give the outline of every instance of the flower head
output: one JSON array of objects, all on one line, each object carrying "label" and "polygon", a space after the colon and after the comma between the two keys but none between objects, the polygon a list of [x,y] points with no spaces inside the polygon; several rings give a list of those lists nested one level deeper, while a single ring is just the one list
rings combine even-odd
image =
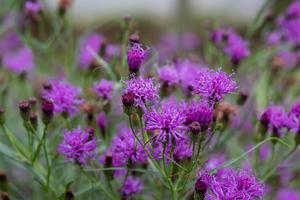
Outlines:
[{"label": "flower head", "polygon": [[118,131],[118,135],[114,138],[110,150],[112,154],[113,160],[113,166],[125,166],[130,163],[137,164],[142,164],[146,162],[148,157],[142,146],[139,144],[135,145],[135,138],[132,132],[128,127],[124,126],[120,126]]},{"label": "flower head", "polygon": [[296,190],[285,188],[281,188],[283,189],[280,189],[276,197],[276,200],[286,200],[288,199],[293,200],[291,199],[296,200],[300,200],[300,196],[299,192],[296,191]]},{"label": "flower head", "polygon": [[262,199],[264,195],[264,186],[257,178],[247,171],[243,170],[239,171],[232,169],[228,168],[215,175],[214,176],[212,181],[210,187],[205,196],[205,200],[237,200],[235,199],[243,200]]},{"label": "flower head", "polygon": [[197,78],[194,82],[193,86],[195,94],[199,94],[206,98],[213,103],[220,101],[226,94],[232,93],[237,89],[237,85],[235,81],[232,78],[232,74],[230,75],[227,74],[220,69],[217,71],[210,70],[206,71],[203,71],[199,73]]},{"label": "flower head", "polygon": [[80,66],[84,69],[87,69],[93,62],[94,58],[93,53],[98,54],[99,50],[100,52],[101,45],[102,45],[104,41],[104,37],[95,33],[92,33],[85,38],[81,45],[80,49],[79,62]]},{"label": "flower head", "polygon": [[77,129],[70,131],[65,131],[63,140],[58,149],[59,153],[65,156],[66,156],[67,160],[72,160],[79,163],[79,164],[84,165],[87,163],[87,160],[94,157],[94,152],[96,148],[96,138],[88,132],[83,130],[79,127]]},{"label": "flower head", "polygon": [[33,53],[32,52],[30,48],[26,47],[23,47],[16,50],[5,53],[3,57],[3,65],[8,69],[18,74],[20,74],[24,72],[28,72],[33,70],[35,66]]},{"label": "flower head", "polygon": [[99,96],[105,100],[111,100],[112,96],[113,87],[114,85],[113,81],[105,80],[107,79],[102,79],[99,83],[95,83],[93,86],[94,93],[95,91]]},{"label": "flower head", "polygon": [[125,181],[121,191],[122,191],[122,195],[126,197],[131,196],[135,194],[140,193],[143,189],[143,184],[140,179],[141,178],[130,176],[128,177],[127,177]]},{"label": "flower head", "polygon": [[185,125],[189,125],[194,122],[198,122],[202,130],[204,130],[208,128],[208,127],[211,123],[213,119],[213,108],[208,105],[207,101],[192,101],[187,107],[185,111],[186,118]]},{"label": "flower head", "polygon": [[158,131],[157,136],[157,140],[164,143],[169,142],[173,139],[177,140],[182,138],[183,137],[183,133],[186,131],[186,127],[184,125],[186,118],[184,114],[183,110],[180,105],[176,102],[170,100],[163,103],[161,109],[154,109],[151,111],[147,112],[145,116],[146,126],[146,130],[151,131]]},{"label": "flower head", "polygon": [[43,93],[43,98],[48,99],[53,101],[54,107],[54,112],[57,113],[61,113],[65,114],[72,115],[79,111],[79,107],[84,101],[79,96],[81,91],[80,88],[78,88],[74,86],[69,83],[60,81],[51,81],[51,89],[49,90],[44,90]]},{"label": "flower head", "polygon": [[174,67],[173,65],[166,65],[158,70],[158,75],[160,80],[164,82],[165,84],[169,85],[173,85],[178,84],[180,79],[179,80],[179,75],[177,71]]},{"label": "flower head", "polygon": [[208,189],[209,188],[213,178],[214,177],[207,172],[209,171],[204,170],[200,170],[198,173],[196,180],[195,187],[195,189],[196,191],[202,193],[200,194],[205,194]]},{"label": "flower head", "polygon": [[137,72],[138,72],[141,66],[144,61],[146,54],[146,50],[143,49],[139,43],[135,42],[130,44],[127,50],[127,60],[130,72],[136,73]]},{"label": "flower head", "polygon": [[126,81],[126,86],[124,91],[122,95],[130,93],[134,98],[134,105],[138,107],[144,108],[146,103],[149,102],[155,102],[158,98],[158,87],[154,85],[153,80],[152,78],[145,79],[140,77],[136,77],[138,78],[129,79],[131,80]]}]

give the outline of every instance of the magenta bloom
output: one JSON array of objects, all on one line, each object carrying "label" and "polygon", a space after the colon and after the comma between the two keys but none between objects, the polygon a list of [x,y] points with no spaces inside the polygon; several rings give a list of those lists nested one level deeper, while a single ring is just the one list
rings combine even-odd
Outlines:
[{"label": "magenta bloom", "polygon": [[134,78],[127,81],[126,82],[125,90],[124,90],[123,94],[131,93],[134,97],[134,105],[138,107],[144,108],[146,103],[149,102],[155,102],[158,98],[158,92],[159,88],[158,87],[154,85],[153,80],[152,78],[145,79],[140,77],[136,77],[138,78]]},{"label": "magenta bloom", "polygon": [[124,126],[120,126],[118,131],[118,135],[114,138],[110,150],[112,153],[113,162],[113,166],[117,167],[124,166],[128,166],[126,165],[130,163],[137,164],[141,164],[147,162],[148,157],[142,146],[138,143],[135,147],[135,138],[132,132],[129,128]]},{"label": "magenta bloom", "polygon": [[140,178],[131,176],[130,176],[128,177],[127,177],[124,183],[123,187],[121,191],[122,191],[122,195],[126,197],[134,195],[140,193],[143,189],[144,187],[142,182]]},{"label": "magenta bloom", "polygon": [[102,79],[99,83],[95,83],[93,86],[93,91],[97,93],[99,96],[105,100],[111,100],[112,96],[112,93],[114,85],[113,81],[105,80],[107,79]]},{"label": "magenta bloom", "polygon": [[276,200],[300,200],[300,196],[299,192],[296,191],[296,190],[285,188],[281,188],[283,189],[280,189],[277,195]]},{"label": "magenta bloom", "polygon": [[146,50],[143,49],[139,43],[131,43],[128,48],[127,51],[127,60],[130,72],[134,72],[134,73],[138,72],[145,58],[146,54]]},{"label": "magenta bloom", "polygon": [[213,103],[220,101],[224,96],[224,95],[235,92],[237,88],[237,84],[236,83],[232,78],[232,74],[229,75],[224,72],[220,69],[217,71],[209,70],[200,72],[196,80],[193,85],[194,93],[195,94],[199,94],[204,97],[205,97],[210,101]]},{"label": "magenta bloom", "polygon": [[214,31],[212,35],[212,39],[213,41],[217,46],[224,47],[224,53],[230,57],[233,64],[239,64],[240,61],[250,55],[250,51],[248,47],[248,42],[243,39],[232,30],[230,29],[227,30],[223,29],[219,29],[215,31]]},{"label": "magenta bloom", "polygon": [[35,68],[34,57],[32,52],[30,48],[26,47],[24,47],[16,50],[5,53],[3,57],[3,63],[4,67],[13,72],[20,74],[24,72],[28,72],[33,70]]},{"label": "magenta bloom", "polygon": [[155,108],[151,111],[147,112],[145,116],[146,128],[147,131],[159,131],[156,137],[157,141],[159,141],[163,143],[167,143],[172,141],[172,139],[178,140],[182,139],[183,135],[186,131],[186,126],[185,128],[184,123],[186,119],[183,109],[180,108],[181,106],[173,101],[167,101],[162,104],[162,105],[161,109],[155,109]]},{"label": "magenta bloom", "polygon": [[211,182],[210,187],[205,196],[205,200],[235,200],[239,199],[240,200],[244,200],[263,199],[264,193],[264,185],[254,176],[248,172],[243,170],[237,171],[233,169],[227,168],[228,169],[221,170],[221,172],[216,174]]},{"label": "magenta bloom", "polygon": [[271,46],[280,44],[281,40],[282,37],[280,32],[275,32],[277,31],[270,33],[267,38],[267,44]]},{"label": "magenta bloom", "polygon": [[198,173],[196,180],[195,186],[195,190],[200,193],[203,194],[207,193],[206,192],[209,188],[213,179],[213,176],[208,173],[208,171],[204,170],[200,170]]},{"label": "magenta bloom", "polygon": [[38,14],[36,13],[40,12],[41,8],[41,4],[37,1],[38,2],[28,1],[25,3],[25,9],[26,11],[31,13],[32,14]]},{"label": "magenta bloom", "polygon": [[179,75],[177,71],[174,67],[173,65],[167,65],[159,69],[158,70],[158,75],[160,80],[169,86],[174,85],[179,83],[180,79]]},{"label": "magenta bloom", "polygon": [[207,102],[205,101],[192,101],[187,107],[185,111],[186,118],[185,125],[189,125],[194,122],[198,122],[202,130],[204,130],[208,128],[208,127],[211,123],[213,119],[213,108],[209,106]]},{"label": "magenta bloom", "polygon": [[96,138],[88,132],[84,131],[79,126],[77,129],[70,131],[65,131],[63,140],[59,146],[58,150],[60,154],[64,155],[67,159],[68,160],[72,160],[82,165],[88,164],[87,163],[88,159],[94,158],[95,155],[94,152],[96,148]]},{"label": "magenta bloom", "polygon": [[92,52],[96,54],[100,51],[101,45],[103,44],[104,38],[102,35],[99,35],[95,33],[91,33],[93,34],[88,35],[83,41],[80,48],[79,62],[80,66],[84,69],[87,69],[92,63],[94,59]]},{"label": "magenta bloom", "polygon": [[270,106],[264,111],[260,117],[260,122],[268,126],[269,132],[272,132],[278,135],[278,136],[282,136],[283,134],[283,129],[288,129],[292,128],[293,124],[292,118],[289,117],[288,112],[287,114],[282,106],[277,106],[271,105],[273,106]]},{"label": "magenta bloom", "polygon": [[51,89],[43,91],[43,98],[48,99],[53,101],[54,105],[54,112],[57,113],[64,113],[72,116],[73,115],[77,112],[79,111],[79,107],[84,101],[80,97],[81,89],[74,86],[69,83],[61,81],[52,81],[51,84]]}]

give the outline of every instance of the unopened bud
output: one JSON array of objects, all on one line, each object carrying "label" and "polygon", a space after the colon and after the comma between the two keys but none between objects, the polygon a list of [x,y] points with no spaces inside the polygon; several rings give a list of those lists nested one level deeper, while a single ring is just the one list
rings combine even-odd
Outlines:
[{"label": "unopened bud", "polygon": [[193,122],[189,125],[189,126],[191,133],[195,134],[199,134],[201,130],[201,126],[199,122],[195,121]]},{"label": "unopened bud", "polygon": [[20,114],[23,120],[25,121],[29,121],[30,115],[30,109],[31,109],[29,101],[21,101],[19,104],[19,108]]},{"label": "unopened bud", "polygon": [[48,125],[51,121],[53,117],[54,107],[54,105],[52,101],[50,100],[43,100],[42,105],[42,120],[45,125]]},{"label": "unopened bud", "polygon": [[0,125],[4,125],[5,121],[5,111],[3,107],[0,107]]}]

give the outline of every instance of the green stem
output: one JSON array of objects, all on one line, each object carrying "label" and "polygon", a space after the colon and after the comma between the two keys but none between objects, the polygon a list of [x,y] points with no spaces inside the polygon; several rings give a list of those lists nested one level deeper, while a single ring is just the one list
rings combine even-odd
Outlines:
[{"label": "green stem", "polygon": [[274,168],[274,166],[268,169],[266,174],[263,176],[262,180],[265,181],[272,176],[275,171],[276,171],[279,166],[279,164],[285,161],[297,150],[298,146],[299,145],[295,145],[289,152],[290,153],[288,153],[282,158],[281,162],[277,163],[277,166],[276,164]]},{"label": "green stem", "polygon": [[43,133],[42,137],[38,145],[37,149],[34,154],[32,159],[32,163],[34,163],[36,160],[40,152],[41,148],[42,147],[44,142],[46,138],[46,134],[47,126],[46,124],[43,131]]}]

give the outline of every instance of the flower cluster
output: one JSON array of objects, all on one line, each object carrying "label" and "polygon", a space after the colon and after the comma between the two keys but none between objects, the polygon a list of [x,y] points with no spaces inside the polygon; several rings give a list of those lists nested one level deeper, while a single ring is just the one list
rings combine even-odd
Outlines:
[{"label": "flower cluster", "polygon": [[96,144],[96,138],[89,132],[82,130],[79,126],[78,128],[71,131],[65,131],[63,140],[59,147],[58,151],[62,154],[65,155],[68,160],[72,160],[81,165],[83,165],[87,164],[88,159],[94,158],[95,154]]}]

